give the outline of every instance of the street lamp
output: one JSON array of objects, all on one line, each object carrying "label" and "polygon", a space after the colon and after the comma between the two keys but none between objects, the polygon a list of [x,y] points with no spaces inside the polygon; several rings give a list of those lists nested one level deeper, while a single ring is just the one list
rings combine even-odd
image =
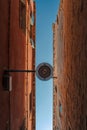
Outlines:
[{"label": "street lamp", "polygon": [[11,91],[12,89],[12,76],[9,74],[14,72],[15,73],[19,73],[19,72],[23,73],[27,72],[28,73],[36,73],[37,77],[41,80],[46,81],[50,79],[51,78],[56,78],[58,77],[53,77],[53,70],[52,66],[48,63],[47,63],[43,62],[45,63],[41,63],[37,66],[36,70],[13,70],[15,69],[4,70],[3,79],[3,86],[4,90]]},{"label": "street lamp", "polygon": [[36,69],[36,73],[37,77],[41,80],[46,81],[53,77],[53,69],[51,65],[47,63],[42,63],[38,65]]}]

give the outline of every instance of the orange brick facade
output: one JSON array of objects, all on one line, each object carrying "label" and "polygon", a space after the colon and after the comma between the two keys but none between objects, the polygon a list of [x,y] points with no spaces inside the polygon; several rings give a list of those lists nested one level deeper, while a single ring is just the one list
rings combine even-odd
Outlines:
[{"label": "orange brick facade", "polygon": [[61,1],[56,21],[53,25],[53,30],[54,56],[53,54],[54,60],[54,74],[57,75],[57,79],[54,79],[54,83],[53,108],[53,130],[87,130],[87,80],[87,30],[86,26],[87,22],[87,2],[86,0],[82,1],[77,0],[64,0],[66,1],[61,0]]},{"label": "orange brick facade", "polygon": [[[23,73],[17,72],[19,73],[10,72],[10,76],[12,77],[12,89],[13,90],[9,91],[4,90],[3,86],[2,81],[3,74],[5,69],[24,70],[35,70],[35,37],[36,15],[35,16],[36,12],[35,2],[31,0],[6,0],[8,1],[1,0],[0,3],[0,31],[0,42],[1,40],[0,49],[0,99],[0,130],[26,130],[24,129],[31,130],[35,130],[35,73]],[[25,19],[25,21],[22,20]]]}]

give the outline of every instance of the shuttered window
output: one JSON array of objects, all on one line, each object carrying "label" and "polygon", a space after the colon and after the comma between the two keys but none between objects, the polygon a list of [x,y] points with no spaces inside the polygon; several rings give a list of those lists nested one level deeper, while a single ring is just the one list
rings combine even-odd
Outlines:
[{"label": "shuttered window", "polygon": [[25,1],[24,0],[20,0],[19,3],[19,25],[21,29],[22,29],[25,34],[26,32],[26,8]]},{"label": "shuttered window", "polygon": [[29,105],[30,103],[30,113],[32,110],[32,93],[30,93],[29,99],[30,97],[29,103],[30,101]]}]

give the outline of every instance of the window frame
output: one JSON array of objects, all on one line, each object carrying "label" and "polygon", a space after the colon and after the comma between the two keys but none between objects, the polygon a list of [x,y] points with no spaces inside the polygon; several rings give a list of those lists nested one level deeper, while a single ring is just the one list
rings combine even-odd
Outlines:
[{"label": "window frame", "polygon": [[19,26],[23,31],[26,35],[26,7],[25,0],[19,0]]}]

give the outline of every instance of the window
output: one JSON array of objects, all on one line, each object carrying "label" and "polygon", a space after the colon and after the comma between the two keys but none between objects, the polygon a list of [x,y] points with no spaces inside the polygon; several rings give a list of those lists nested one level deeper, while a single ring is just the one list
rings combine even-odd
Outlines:
[{"label": "window", "polygon": [[35,46],[34,42],[32,38],[30,38],[30,42],[32,46],[33,49]]},{"label": "window", "polygon": [[59,115],[61,118],[62,114],[62,105],[59,101]]},{"label": "window", "polygon": [[24,0],[20,0],[19,5],[19,11],[20,9],[19,16],[19,25],[21,29],[22,29],[25,34],[26,32],[26,10],[25,1]]},{"label": "window", "polygon": [[57,86],[55,86],[55,90],[57,94]]},{"label": "window", "polygon": [[30,23],[33,27],[34,23],[34,15],[35,14],[31,13],[30,18]]},{"label": "window", "polygon": [[30,38],[32,38],[33,34],[33,27],[34,26],[30,25]]},{"label": "window", "polygon": [[32,93],[30,93],[29,98],[30,99],[29,101],[30,107],[29,105],[30,109],[30,113],[32,109]]},{"label": "window", "polygon": [[33,48],[35,47],[35,40],[34,42],[35,38],[34,40],[35,36],[35,32],[34,34],[35,29],[34,26],[35,28],[34,23],[34,15],[31,11],[30,18],[30,42]]},{"label": "window", "polygon": [[53,115],[53,119],[55,119],[55,115]]}]

